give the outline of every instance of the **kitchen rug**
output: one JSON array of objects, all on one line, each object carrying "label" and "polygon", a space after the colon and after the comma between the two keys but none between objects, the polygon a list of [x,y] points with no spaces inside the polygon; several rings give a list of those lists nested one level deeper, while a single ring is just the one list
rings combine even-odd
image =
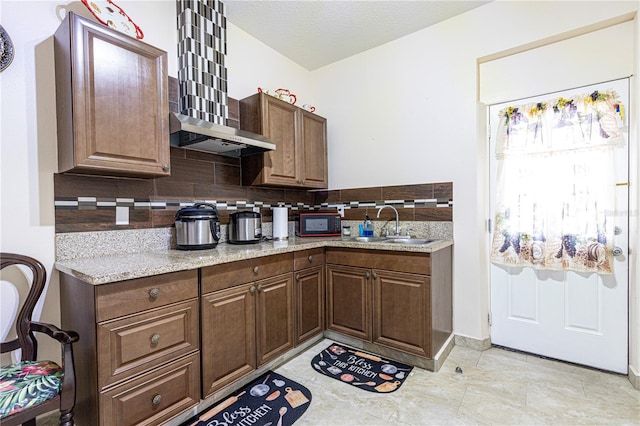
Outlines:
[{"label": "kitchen rug", "polygon": [[313,358],[311,362],[312,367],[320,373],[335,379],[367,391],[382,393],[388,393],[397,390],[410,374],[413,368],[412,366],[389,360],[336,343],[332,343]]},{"label": "kitchen rug", "polygon": [[283,426],[292,425],[308,408],[312,399],[311,392],[306,388],[298,383],[272,371],[268,372],[219,403],[207,409],[180,426]]}]

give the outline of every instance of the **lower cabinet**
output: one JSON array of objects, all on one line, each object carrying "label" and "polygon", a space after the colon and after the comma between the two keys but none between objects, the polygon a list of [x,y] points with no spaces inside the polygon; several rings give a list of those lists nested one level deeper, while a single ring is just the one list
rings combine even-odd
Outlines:
[{"label": "lower cabinet", "polygon": [[76,423],[82,425],[155,425],[162,424],[290,350],[328,330],[423,357],[432,358],[452,333],[451,246],[430,254],[328,247],[280,254],[101,285],[92,285],[66,274],[60,274],[61,327],[78,331],[80,339],[74,346],[77,386]]},{"label": "lower cabinet", "polygon": [[388,252],[335,248],[326,248],[327,276],[327,329],[363,340],[427,358],[433,358],[452,332],[451,249],[447,248],[431,253]]},{"label": "lower cabinet", "polygon": [[[372,307],[371,296],[371,269],[334,264],[327,264],[327,329],[358,338],[364,340],[371,341],[372,335],[372,316],[371,311]],[[333,257],[333,253],[327,253],[328,257]]]},{"label": "lower cabinet", "polygon": [[74,419],[79,425],[124,425],[137,424],[154,425],[161,424],[200,402],[200,372],[198,274],[196,270],[190,270],[101,285],[88,284],[70,275],[60,274],[61,323],[63,328],[76,330],[81,338],[74,345],[74,358],[76,370],[76,388],[77,400]]},{"label": "lower cabinet", "polygon": [[198,354],[192,354],[156,369],[152,374],[142,375],[133,380],[122,385],[111,388],[100,395],[101,417],[101,424],[125,425],[150,424],[160,424],[191,407],[199,401],[199,384],[200,364]]},{"label": "lower cabinet", "polygon": [[318,335],[323,333],[325,321],[325,283],[324,274],[325,266],[324,248],[300,251],[294,253],[294,295],[295,317],[295,342],[296,346]]},{"label": "lower cabinet", "polygon": [[202,320],[202,393],[203,399],[246,375],[261,365],[283,354],[294,346],[293,323],[293,279],[292,275],[293,255],[290,253],[218,265],[203,268],[201,275],[202,296],[201,300]]}]

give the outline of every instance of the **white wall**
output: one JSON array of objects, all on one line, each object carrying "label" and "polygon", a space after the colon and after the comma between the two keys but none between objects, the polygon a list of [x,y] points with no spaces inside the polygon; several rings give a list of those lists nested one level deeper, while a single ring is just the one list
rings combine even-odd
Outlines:
[{"label": "white wall", "polygon": [[[603,26],[606,22],[627,19],[638,12],[639,2],[519,2],[497,1],[463,15],[323,68],[313,73],[314,84],[326,89],[319,93],[322,103],[329,105],[329,179],[331,188],[336,188],[444,181],[454,181],[454,327],[456,334],[482,339],[490,336],[486,319],[489,310],[487,256],[484,250],[486,236],[484,220],[487,216],[486,145],[483,139],[482,106],[478,104],[478,59],[502,53],[548,43]],[[632,284],[631,363],[638,369],[640,323],[638,319],[638,273],[632,271]],[[607,57],[594,58],[593,67],[608,67]],[[634,53],[639,49],[637,32],[634,41]],[[637,248],[640,243],[637,239],[631,246]],[[582,46],[589,52],[592,46]]]},{"label": "white wall", "polygon": [[[282,88],[288,89],[298,97],[296,105],[300,106],[306,103],[315,103],[314,93],[316,89],[312,83],[309,71],[276,52],[261,42],[227,21],[227,38],[228,42],[227,55],[225,59],[228,70],[228,93],[231,98],[241,99],[257,92],[258,87],[272,91]],[[318,113],[323,114],[319,108]]]},{"label": "white wall", "polygon": [[[480,339],[490,336],[486,318],[489,305],[486,255],[482,251],[487,204],[485,179],[486,152],[481,129],[482,114],[478,101],[477,65],[478,59],[580,30],[638,10],[638,2],[544,2],[496,1],[466,14],[310,73],[229,24],[228,31],[229,96],[239,98],[254,93],[258,86],[270,89],[286,87],[298,95],[300,103],[315,103],[320,114],[328,119],[330,188],[342,188],[447,181],[454,182],[455,261],[454,272],[454,315],[455,333]],[[52,174],[56,171],[55,104],[52,35],[59,23],[56,1],[30,2],[1,0],[0,20],[15,42],[16,52],[14,63],[0,75],[1,141],[0,250],[27,253],[42,260],[50,273],[54,262],[53,197]],[[144,29],[145,40],[175,55],[175,3],[171,1],[144,2],[121,0],[117,3]],[[640,264],[636,257],[632,272],[631,331],[640,334],[638,271]],[[52,279],[42,317],[59,324],[57,278]],[[640,372],[640,341],[632,340],[632,364]],[[177,76],[176,66],[169,62],[169,75]],[[84,11],[81,2],[72,2],[74,10]],[[640,69],[639,61],[636,57],[636,75]],[[637,239],[631,248],[639,249]],[[636,52],[639,32],[636,27]]]},{"label": "white wall", "polygon": [[[53,173],[57,172],[57,152],[53,42],[52,36],[68,9],[87,17],[92,15],[79,0],[65,5],[57,1],[13,1],[1,0],[0,5],[0,21],[13,41],[15,52],[13,63],[0,74],[0,251],[29,255],[41,261],[46,267],[49,279],[46,287],[41,320],[60,325],[58,275],[53,269],[55,258]],[[118,1],[117,2],[144,31],[144,40],[169,52],[169,75],[177,76],[175,1],[169,1]],[[60,347],[48,342],[39,349],[41,356],[56,360],[60,358]]]}]

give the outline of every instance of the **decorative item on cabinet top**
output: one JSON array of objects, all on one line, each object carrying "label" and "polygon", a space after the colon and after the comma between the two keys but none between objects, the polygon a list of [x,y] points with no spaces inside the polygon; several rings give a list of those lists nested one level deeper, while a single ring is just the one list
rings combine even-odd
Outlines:
[{"label": "decorative item on cabinet top", "polygon": [[[264,93],[289,103],[295,105],[297,101],[297,96],[288,89],[280,88],[273,91],[268,90],[270,89],[265,89],[258,87],[257,89],[258,93]],[[315,113],[316,107],[310,104],[303,104],[302,108],[310,112]]]},{"label": "decorative item on cabinet top", "polygon": [[272,96],[289,103],[295,105],[297,101],[297,97],[295,94],[291,93],[289,89],[280,88],[273,91],[268,90],[270,89],[263,89],[260,87],[257,88],[258,93],[264,93],[268,95]]},{"label": "decorative item on cabinet top", "polygon": [[133,22],[131,18],[125,13],[123,9],[110,0],[103,1],[97,0],[82,0],[82,2],[91,12],[99,22],[107,26],[137,39],[143,39],[144,35],[139,26]]}]

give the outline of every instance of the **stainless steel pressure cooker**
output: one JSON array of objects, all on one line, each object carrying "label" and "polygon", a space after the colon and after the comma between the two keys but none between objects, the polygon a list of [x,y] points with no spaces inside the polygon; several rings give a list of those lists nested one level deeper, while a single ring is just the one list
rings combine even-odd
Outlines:
[{"label": "stainless steel pressure cooker", "polygon": [[206,203],[197,203],[192,206],[183,208],[178,211],[175,217],[176,237],[177,249],[188,250],[210,249],[216,247],[220,238],[220,223],[218,217],[217,210],[214,205]]},{"label": "stainless steel pressure cooker", "polygon": [[262,238],[261,217],[260,213],[249,211],[241,211],[230,214],[228,242],[234,244],[243,244],[256,243],[260,242]]}]

